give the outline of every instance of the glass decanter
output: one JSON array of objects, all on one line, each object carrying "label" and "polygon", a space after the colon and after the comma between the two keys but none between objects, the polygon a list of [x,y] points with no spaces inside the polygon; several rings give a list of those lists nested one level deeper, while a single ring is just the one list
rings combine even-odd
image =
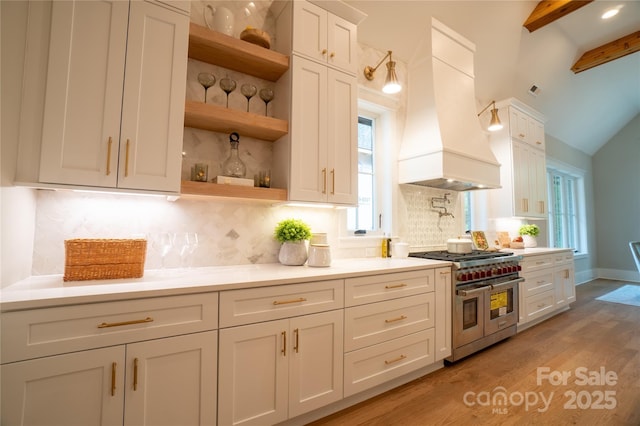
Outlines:
[{"label": "glass decanter", "polygon": [[246,174],[246,166],[239,157],[239,153],[238,149],[239,143],[239,134],[235,132],[230,134],[230,142],[231,148],[229,157],[224,161],[222,171],[224,176],[236,177],[240,178],[244,178]]}]

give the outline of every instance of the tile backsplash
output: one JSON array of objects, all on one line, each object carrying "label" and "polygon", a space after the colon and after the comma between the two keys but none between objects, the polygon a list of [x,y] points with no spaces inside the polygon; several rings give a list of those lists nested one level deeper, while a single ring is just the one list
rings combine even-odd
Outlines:
[{"label": "tile backsplash", "polygon": [[[161,232],[198,232],[201,241],[192,258],[192,263],[195,267],[277,262],[279,244],[273,239],[273,229],[280,220],[290,217],[300,218],[307,222],[314,232],[327,232],[333,258],[362,257],[366,256],[365,245],[349,249],[339,238],[340,215],[346,214],[344,210],[276,206],[258,201],[182,198],[173,202],[167,201],[165,197],[62,191],[37,190],[37,202],[32,275],[59,274],[64,271],[64,240],[76,238],[132,238],[144,235],[148,240],[146,269],[160,268],[161,262],[160,250],[154,240]],[[400,185],[398,231],[393,233],[416,248],[440,246],[450,237],[455,234],[458,220],[450,217],[440,217],[437,211],[431,208],[430,197],[442,197],[445,192],[435,189]],[[166,259],[166,267],[180,267],[179,248],[175,246]],[[453,193],[451,211],[455,211],[458,197]]]}]

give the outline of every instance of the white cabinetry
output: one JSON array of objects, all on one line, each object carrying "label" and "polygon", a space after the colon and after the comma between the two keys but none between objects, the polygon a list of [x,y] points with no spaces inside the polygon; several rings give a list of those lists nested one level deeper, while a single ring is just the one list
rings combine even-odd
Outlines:
[{"label": "white cabinetry", "polygon": [[292,49],[294,53],[306,56],[311,59],[329,64],[352,74],[357,73],[357,25],[306,1],[293,1],[293,24]]},{"label": "white cabinetry", "polygon": [[540,115],[514,99],[500,103],[500,116],[510,117],[504,130],[491,134],[491,145],[495,155],[501,164],[500,179],[502,187],[489,193],[490,217],[511,217],[546,218],[547,211],[546,163],[545,159],[544,128],[541,119],[536,119],[532,115]]},{"label": "white cabinetry", "polygon": [[522,269],[522,275],[526,280],[519,285],[519,312],[518,331],[522,330],[567,308],[569,304],[575,300],[575,288],[573,258],[573,253],[569,250],[563,250],[558,252],[532,255],[525,255],[521,263]]},{"label": "white cabinetry", "polygon": [[260,425],[280,422],[342,399],[343,310],[343,297],[343,280],[229,291],[221,293],[221,307],[229,307],[221,311],[221,325],[244,323],[249,324],[220,329],[219,388],[225,390],[219,393],[219,425]]},{"label": "white cabinetry", "polygon": [[[2,313],[3,340],[1,373],[2,379],[2,423],[16,425],[43,424],[87,425],[120,424],[131,425],[192,424],[214,424],[216,417],[216,388],[217,338],[217,318],[217,294],[180,296],[133,301],[81,305]],[[179,331],[191,334],[176,335]]]},{"label": "white cabinetry", "polygon": [[352,205],[357,204],[357,90],[355,42],[356,38],[356,24],[348,22],[321,8],[305,1],[288,2],[278,17],[278,51],[291,55],[291,69],[277,84],[277,90],[289,101],[280,103],[281,116],[289,115],[290,132],[278,140],[274,148],[274,164],[272,180],[275,187],[287,187],[290,201],[323,202]]},{"label": "white cabinetry", "polygon": [[158,3],[135,0],[130,2],[112,1],[92,1],[52,2],[50,46],[44,112],[39,181],[46,183],[146,190],[178,193],[180,189],[181,161],[189,20],[189,16]]},{"label": "white cabinetry", "polygon": [[[344,389],[345,397],[373,387],[435,362],[436,318],[440,318],[436,301],[436,272],[432,269],[419,271],[398,273],[347,279],[345,283],[345,322]],[[444,323],[437,326],[445,329]],[[451,317],[445,319],[450,323]]]}]

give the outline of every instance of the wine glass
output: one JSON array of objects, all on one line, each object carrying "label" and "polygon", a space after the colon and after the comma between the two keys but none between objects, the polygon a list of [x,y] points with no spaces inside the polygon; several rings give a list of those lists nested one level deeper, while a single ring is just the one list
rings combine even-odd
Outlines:
[{"label": "wine glass", "polygon": [[274,93],[272,89],[268,88],[264,88],[260,90],[259,94],[260,98],[264,101],[265,105],[265,116],[267,116],[267,112],[268,104],[274,97]]},{"label": "wine glass", "polygon": [[198,234],[194,232],[185,232],[176,235],[177,244],[180,246],[180,253],[181,263],[182,267],[190,267],[192,262],[192,256],[195,251],[197,247],[199,242],[198,238]]},{"label": "wine glass", "polygon": [[228,104],[229,94],[235,90],[236,88],[236,82],[232,79],[225,77],[220,80],[220,87],[227,95],[226,105],[228,109]]},{"label": "wine glass", "polygon": [[207,94],[208,88],[212,87],[215,83],[216,81],[216,77],[211,73],[203,72],[198,74],[198,79],[199,83],[203,86],[205,90],[204,100],[205,104],[207,100]]},{"label": "wine glass", "polygon": [[161,267],[164,269],[166,265],[166,256],[170,251],[173,245],[174,241],[174,233],[165,232],[160,234],[156,237],[156,241],[158,246],[160,250],[161,260]]},{"label": "wine glass", "polygon": [[257,87],[251,84],[243,84],[241,87],[241,92],[247,99],[247,112],[249,112],[249,103],[251,98],[257,93]]}]

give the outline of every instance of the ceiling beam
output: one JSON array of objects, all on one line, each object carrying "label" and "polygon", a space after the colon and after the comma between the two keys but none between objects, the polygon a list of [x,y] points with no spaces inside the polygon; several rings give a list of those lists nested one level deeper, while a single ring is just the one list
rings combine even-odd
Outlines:
[{"label": "ceiling beam", "polygon": [[527,19],[523,25],[525,27],[531,32],[536,30],[592,2],[594,0],[559,0],[555,1],[547,0],[542,0],[536,7]]},{"label": "ceiling beam", "polygon": [[636,52],[640,51],[640,30],[616,40],[603,45],[584,53],[581,57],[571,68],[574,73],[578,73],[614,60]]}]

